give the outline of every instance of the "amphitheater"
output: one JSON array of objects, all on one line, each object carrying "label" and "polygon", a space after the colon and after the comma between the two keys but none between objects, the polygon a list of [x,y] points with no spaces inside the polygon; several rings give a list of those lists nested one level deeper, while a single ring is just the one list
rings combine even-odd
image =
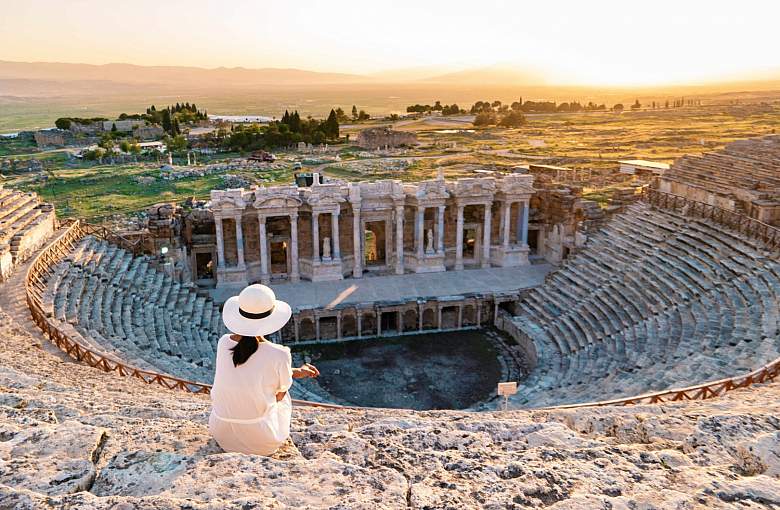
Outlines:
[{"label": "amphitheater", "polygon": [[[566,191],[536,188],[513,233],[507,221],[481,232],[488,248],[495,240],[529,257],[507,267],[493,267],[489,257],[472,268],[448,267],[448,243],[437,244],[444,261],[442,271],[278,284],[280,293],[306,284],[313,294],[405,278],[473,279],[473,275],[527,275],[501,291],[485,288],[477,295],[437,295],[418,300],[415,315],[404,300],[369,305],[349,302],[312,311],[305,302],[298,307],[293,325],[275,339],[290,344],[340,338],[347,318],[375,321],[365,336],[381,336],[383,325],[438,330],[495,326],[511,337],[502,356],[517,362],[524,377],[506,412],[490,399],[468,411],[415,411],[332,405],[320,387],[297,385],[292,441],[270,459],[222,452],[209,438],[206,428],[214,340],[222,333],[218,291],[187,281],[189,249],[171,242],[177,234],[173,215],[150,220],[151,239],[125,237],[78,221],[61,225],[34,258],[14,271],[0,289],[1,384],[0,499],[1,508],[527,508],[777,508],[780,504],[780,391],[775,380],[780,369],[780,231],[776,225],[774,183],[780,169],[780,137],[735,142],[718,153],[682,158],[656,182],[597,222],[588,221],[590,206]],[[572,204],[572,222],[551,221],[558,213],[540,214],[551,202]],[[162,241],[185,255],[173,262],[155,254]],[[530,246],[523,222],[539,230],[537,245]],[[423,244],[423,228],[411,237],[413,251]],[[311,340],[300,332],[303,322],[317,327]]]}]

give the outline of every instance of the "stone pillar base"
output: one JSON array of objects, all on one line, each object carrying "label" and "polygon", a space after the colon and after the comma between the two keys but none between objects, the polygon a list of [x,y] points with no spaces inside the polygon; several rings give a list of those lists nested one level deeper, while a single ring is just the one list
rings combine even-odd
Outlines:
[{"label": "stone pillar base", "polygon": [[418,273],[444,272],[446,269],[444,263],[444,254],[424,254],[422,258],[418,258],[417,254],[407,253],[405,255],[405,260],[406,266],[410,268],[413,272]]},{"label": "stone pillar base", "polygon": [[247,286],[248,282],[247,267],[225,267],[221,268],[217,267],[216,276],[217,281],[216,288],[232,287],[239,286]]},{"label": "stone pillar base", "polygon": [[529,252],[529,247],[526,245],[511,245],[506,248],[503,245],[491,246],[491,261],[492,265],[500,267],[512,267],[529,265],[529,260],[528,256]]},{"label": "stone pillar base", "polygon": [[343,273],[342,264],[340,259],[333,259],[329,261],[324,259],[320,264],[312,265],[312,282],[325,281],[334,281],[343,279]]}]

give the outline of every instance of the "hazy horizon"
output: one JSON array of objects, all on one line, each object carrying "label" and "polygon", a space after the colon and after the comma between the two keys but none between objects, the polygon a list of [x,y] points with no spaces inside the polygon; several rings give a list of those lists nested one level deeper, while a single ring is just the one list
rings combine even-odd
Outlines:
[{"label": "hazy horizon", "polygon": [[264,69],[270,68],[359,75],[371,80],[399,81],[432,78],[479,70],[490,80],[491,73],[500,74],[502,83],[516,76],[540,85],[573,86],[660,86],[777,79],[780,75],[780,60],[773,37],[780,5],[748,0],[735,7],[732,1],[640,2],[627,7],[622,1],[604,0],[585,3],[552,0],[539,5],[497,0],[482,1],[477,10],[470,1],[394,2],[390,7],[354,1],[277,3],[238,1],[226,5],[200,0],[156,2],[141,0],[108,8],[94,0],[76,0],[64,3],[53,0],[31,0],[5,9],[0,21],[0,60],[15,62],[59,62],[97,65],[117,63],[145,66]]}]

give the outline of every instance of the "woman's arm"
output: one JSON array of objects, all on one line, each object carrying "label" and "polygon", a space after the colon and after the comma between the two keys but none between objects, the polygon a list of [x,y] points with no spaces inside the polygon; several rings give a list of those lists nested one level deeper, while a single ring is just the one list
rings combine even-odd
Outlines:
[{"label": "woman's arm", "polygon": [[292,368],[292,377],[295,379],[307,378],[311,378],[318,377],[320,374],[319,370],[314,366],[308,363],[304,363],[300,368]]},{"label": "woman's arm", "polygon": [[[298,379],[311,377],[311,378],[319,376],[320,374],[319,370],[314,366],[308,363],[306,363],[299,368],[292,368],[292,379]],[[287,391],[283,391],[276,394],[276,401],[278,402],[282,400],[287,393]]]}]

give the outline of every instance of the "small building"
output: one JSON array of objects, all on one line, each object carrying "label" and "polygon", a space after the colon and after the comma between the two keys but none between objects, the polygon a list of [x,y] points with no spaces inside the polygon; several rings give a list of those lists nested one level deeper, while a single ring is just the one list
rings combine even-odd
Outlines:
[{"label": "small building", "polygon": [[157,151],[163,153],[167,150],[163,142],[159,141],[151,141],[149,142],[142,142],[138,143],[138,144],[142,151],[146,152]]},{"label": "small building", "polygon": [[658,175],[663,175],[670,169],[670,164],[644,160],[621,160],[617,162],[620,164],[619,171],[620,173],[632,175],[645,175],[649,174]]}]

